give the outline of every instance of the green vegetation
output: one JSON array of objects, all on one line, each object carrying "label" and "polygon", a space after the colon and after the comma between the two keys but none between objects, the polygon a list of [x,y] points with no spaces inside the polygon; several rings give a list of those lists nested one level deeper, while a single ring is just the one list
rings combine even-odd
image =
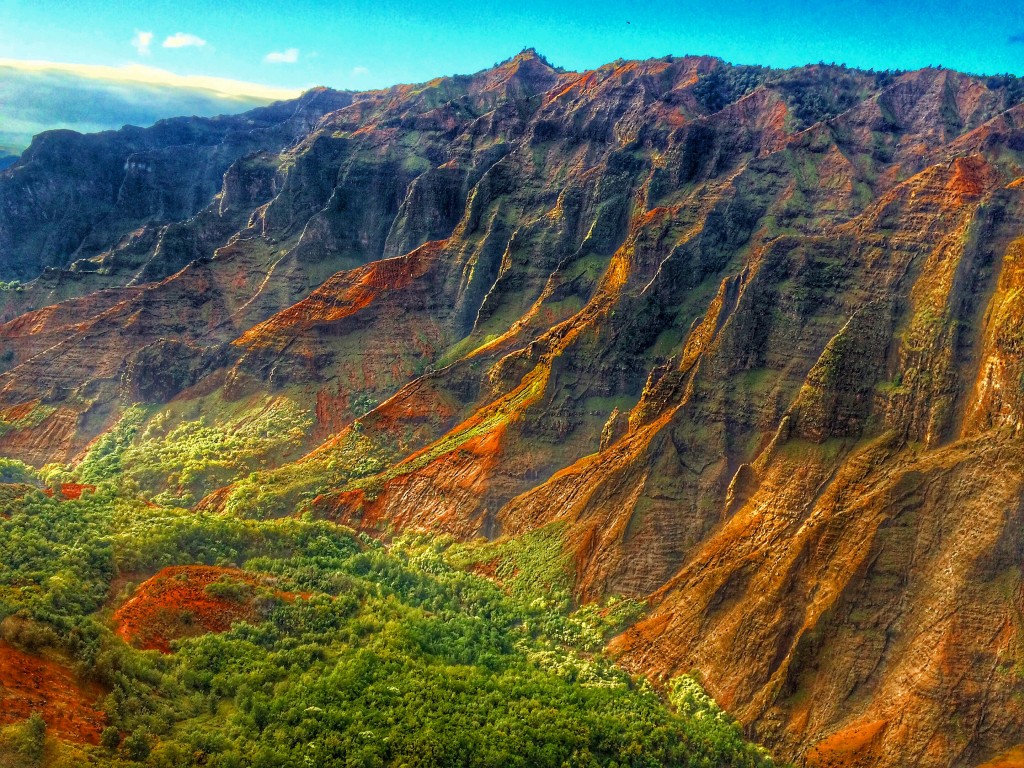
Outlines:
[{"label": "green vegetation", "polygon": [[[184,509],[140,490],[141,483],[161,487],[156,468],[173,475],[191,462],[196,443],[233,447],[246,457],[247,437],[264,428],[257,419],[234,429],[206,424],[163,427],[150,411],[132,407],[76,467],[49,466],[43,477],[94,483],[97,490],[74,500],[30,489],[41,477],[17,461],[0,464],[4,479],[22,489],[5,502],[10,517],[0,518],[0,641],[42,659],[59,660],[100,698],[86,703],[105,718],[95,746],[63,743],[44,712],[0,731],[0,758],[12,765],[209,766],[216,768],[288,766],[770,766],[765,751],[745,742],[737,725],[688,677],[673,683],[665,700],[648,682],[631,678],[600,652],[608,638],[644,612],[637,601],[609,599],[604,605],[574,606],[571,563],[565,553],[560,523],[515,539],[461,545],[442,537],[406,535],[387,545],[308,515],[262,519]],[[253,621],[235,623],[229,631],[173,639],[171,654],[138,650],[117,634],[117,608],[137,593],[133,586],[169,565],[201,565],[240,568],[274,589],[227,573],[204,588],[209,599],[254,605]],[[190,606],[167,604],[162,610],[186,615]]]},{"label": "green vegetation", "polygon": [[706,74],[700,75],[693,89],[693,94],[702,107],[709,113],[714,113],[735,102],[761,85],[770,73],[769,69],[759,66],[719,66]]},{"label": "green vegetation", "polygon": [[37,474],[31,467],[18,460],[0,457],[0,484],[28,483],[37,482],[38,479]]},{"label": "green vegetation", "polygon": [[869,80],[859,71],[850,69],[845,66],[821,62],[817,65],[790,70],[778,75],[777,85],[788,101],[796,129],[804,129],[819,122],[829,120],[850,109],[863,100],[874,90],[889,82],[892,73],[882,73]]},{"label": "green vegetation", "polygon": [[47,727],[44,719],[38,713],[34,713],[23,721],[0,730],[0,765],[12,768],[34,768],[40,766],[44,757]]},{"label": "green vegetation", "polygon": [[1003,106],[1007,109],[1024,102],[1024,79],[1011,74],[1003,74],[986,78],[985,83],[990,90],[1001,91],[1003,97]]},{"label": "green vegetation", "polygon": [[277,397],[258,401],[212,424],[203,415],[194,420],[183,420],[169,408],[154,412],[138,406],[127,409],[115,427],[103,436],[77,469],[76,476],[83,482],[130,481],[144,489],[158,494],[156,501],[172,504],[192,505],[207,493],[232,481],[237,477],[267,466],[271,456],[278,460],[297,455],[312,424],[311,418],[295,403],[287,398]]},{"label": "green vegetation", "polygon": [[240,516],[265,518],[278,517],[306,510],[308,503],[319,493],[380,472],[387,466],[385,451],[361,431],[361,426],[357,421],[336,443],[298,462],[290,463],[272,471],[256,472],[237,480],[227,498],[225,508],[229,513]]}]

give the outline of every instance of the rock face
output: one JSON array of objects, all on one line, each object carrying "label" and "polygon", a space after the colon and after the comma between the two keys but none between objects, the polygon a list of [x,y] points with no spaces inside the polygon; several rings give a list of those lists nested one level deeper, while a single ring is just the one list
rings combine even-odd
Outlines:
[{"label": "rock face", "polygon": [[239,407],[255,393],[285,393],[313,416],[309,454],[212,492],[200,505],[239,514],[289,514],[305,509],[378,534],[411,528],[469,536],[514,536],[556,522],[576,563],[576,593],[581,601],[617,594],[649,599],[649,613],[610,644],[625,666],[658,679],[696,669],[714,696],[781,757],[814,765],[975,766],[1024,744],[1024,582],[1021,571],[1024,476],[1024,107],[1013,103],[1007,83],[940,70],[877,74],[820,66],[787,71],[732,67],[710,57],[619,62],[586,73],[561,72],[528,50],[490,71],[365,94],[312,91],[297,102],[220,121],[187,120],[93,137],[45,135],[0,180],[0,279],[39,277],[0,295],[0,452],[36,463],[73,459],[132,403],[177,404],[166,418]]}]

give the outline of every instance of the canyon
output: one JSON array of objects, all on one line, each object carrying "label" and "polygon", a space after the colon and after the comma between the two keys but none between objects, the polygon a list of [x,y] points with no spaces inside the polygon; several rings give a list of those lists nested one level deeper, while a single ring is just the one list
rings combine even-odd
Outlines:
[{"label": "canyon", "polygon": [[[84,462],[74,493],[91,482],[88,463],[116,446],[137,456],[129,477],[151,502],[247,519],[311,515],[383,540],[408,531],[501,542],[548,531],[572,564],[572,595],[579,605],[624,598],[644,601],[645,611],[606,646],[622,668],[658,683],[689,673],[779,759],[815,766],[1013,766],[1024,745],[1024,92],[1013,78],[973,76],[943,69],[876,73],[823,64],[788,70],[733,66],[710,56],[615,62],[589,72],[563,72],[529,49],[488,71],[366,93],[312,89],[297,100],[218,119],[182,118],[102,134],[43,133],[0,179],[0,455],[37,467]],[[165,573],[148,589],[181,591]]]}]

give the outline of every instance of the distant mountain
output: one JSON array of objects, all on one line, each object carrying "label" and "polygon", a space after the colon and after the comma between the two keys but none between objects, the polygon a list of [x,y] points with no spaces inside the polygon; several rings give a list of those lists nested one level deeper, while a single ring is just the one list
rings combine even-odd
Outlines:
[{"label": "distant mountain", "polygon": [[351,103],[351,94],[316,88],[298,99],[261,107],[239,115],[164,119],[149,128],[127,127],[118,130],[85,135],[66,130],[45,132],[35,137],[22,157],[22,163],[0,182],[0,277],[25,279],[38,275],[44,267],[67,267],[73,258],[92,257],[115,246],[124,235],[142,226],[152,242],[159,232],[163,247],[159,269],[174,271],[204,252],[201,245],[176,251],[171,246],[176,228],[165,238],[168,223],[185,221],[207,207],[222,185],[224,174],[235,161],[262,151],[278,151],[302,139],[322,116]]},{"label": "distant mountain", "polygon": [[0,170],[8,167],[16,162],[19,156],[13,154],[9,154],[0,150]]},{"label": "distant mountain", "polygon": [[[815,766],[976,766],[1024,743],[1024,576],[1024,113],[1019,82],[936,69],[879,74],[823,65],[780,71],[695,57],[616,62],[588,72],[564,72],[527,51],[483,73],[354,94],[324,90],[231,118],[185,118],[95,135],[53,132],[36,137],[19,164],[0,176],[0,280],[24,282],[0,291],[0,453],[29,462],[77,464],[88,446],[131,494],[233,518],[323,517],[384,540],[403,530],[499,540],[518,553],[541,538],[565,557],[574,600],[610,610],[612,596],[645,600],[645,612],[606,646],[625,667],[656,682],[695,672],[718,701],[782,758]],[[505,587],[521,571],[499,559],[473,566]]]},{"label": "distant mountain", "polygon": [[0,145],[21,152],[36,134],[51,129],[68,129],[89,132],[117,129],[125,125],[151,125],[161,119],[182,115],[207,116],[241,112],[288,96],[287,91],[253,84],[207,78],[187,78],[144,66],[124,67],[77,66],[44,62],[20,62],[0,58]]}]

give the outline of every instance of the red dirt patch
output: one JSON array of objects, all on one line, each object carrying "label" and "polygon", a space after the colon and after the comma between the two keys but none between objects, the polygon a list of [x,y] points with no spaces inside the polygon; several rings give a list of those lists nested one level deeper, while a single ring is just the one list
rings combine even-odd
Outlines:
[{"label": "red dirt patch", "polygon": [[[84,492],[94,493],[97,487],[89,484],[67,483],[63,483],[60,487],[60,495],[66,500],[79,500]],[[43,493],[51,497],[55,496],[53,489],[44,489]]]},{"label": "red dirt patch", "polygon": [[953,174],[947,184],[947,191],[962,202],[963,198],[973,198],[983,193],[989,184],[991,172],[984,160],[978,156],[958,158],[953,162]]},{"label": "red dirt patch", "polygon": [[96,703],[103,692],[99,685],[82,685],[68,667],[53,661],[28,654],[15,648],[4,641],[0,641],[0,725],[8,725],[27,718],[34,712],[39,712],[51,730],[64,740],[79,743],[98,744],[100,735],[105,723],[105,715],[96,708]]},{"label": "red dirt patch", "polygon": [[165,568],[138,587],[134,596],[116,612],[114,618],[118,635],[137,647],[144,649],[155,649],[165,653],[171,653],[170,642],[176,639],[229,630],[233,622],[257,620],[258,616],[251,594],[236,599],[216,596],[207,591],[207,587],[225,577],[242,585],[257,586],[261,581],[253,575],[236,569],[201,566],[179,566]]},{"label": "red dirt patch", "polygon": [[96,486],[88,484],[68,483],[61,484],[61,493],[65,499],[72,500],[78,500],[84,492],[94,493],[96,489]]}]

